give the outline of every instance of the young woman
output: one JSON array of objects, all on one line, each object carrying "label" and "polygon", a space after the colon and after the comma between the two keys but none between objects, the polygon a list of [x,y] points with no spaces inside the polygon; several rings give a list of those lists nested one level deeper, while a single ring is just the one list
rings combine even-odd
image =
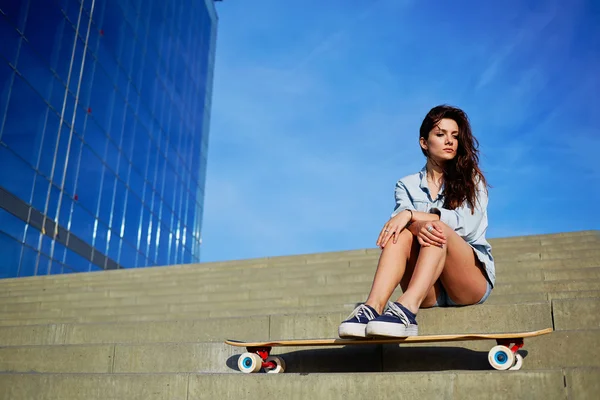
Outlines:
[{"label": "young woman", "polygon": [[[478,166],[478,142],[472,134],[468,116],[458,108],[442,105],[431,109],[421,125],[419,143],[427,161],[425,167],[418,173],[404,177],[397,182],[395,190],[396,206],[389,221],[383,227],[377,242],[382,251],[370,293],[365,303],[358,306],[339,327],[339,337],[389,336],[398,337],[418,335],[417,313],[420,308],[463,306],[483,303],[489,296],[495,282],[495,268],[490,246],[485,237],[487,226],[487,183]],[[404,293],[394,302],[387,302],[399,283]]]}]

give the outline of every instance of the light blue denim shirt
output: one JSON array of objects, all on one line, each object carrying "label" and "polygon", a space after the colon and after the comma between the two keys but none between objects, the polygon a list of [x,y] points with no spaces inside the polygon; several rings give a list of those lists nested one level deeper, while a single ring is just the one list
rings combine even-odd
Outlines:
[{"label": "light blue denim shirt", "polygon": [[432,200],[427,181],[426,166],[420,172],[405,177],[396,182],[395,193],[396,205],[391,217],[393,217],[405,209],[422,212],[431,212],[433,208],[439,210],[441,214],[441,221],[450,227],[474,249],[475,254],[485,267],[490,283],[495,286],[495,266],[492,254],[492,248],[485,238],[488,222],[487,212],[488,198],[486,191],[481,182],[478,186],[477,202],[473,215],[467,201],[456,210],[451,210],[443,208],[444,199],[442,186],[436,198]]}]

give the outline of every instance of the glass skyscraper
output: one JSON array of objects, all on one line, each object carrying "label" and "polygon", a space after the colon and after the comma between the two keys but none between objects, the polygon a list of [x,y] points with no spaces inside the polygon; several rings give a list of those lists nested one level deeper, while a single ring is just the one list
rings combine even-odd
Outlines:
[{"label": "glass skyscraper", "polygon": [[177,264],[199,261],[217,20],[213,0],[0,0],[0,278]]}]

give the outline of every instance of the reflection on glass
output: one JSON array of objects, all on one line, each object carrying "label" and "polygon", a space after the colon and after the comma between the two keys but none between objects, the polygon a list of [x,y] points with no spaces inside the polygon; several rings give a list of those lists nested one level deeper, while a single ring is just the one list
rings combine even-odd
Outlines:
[{"label": "reflection on glass", "polygon": [[[0,186],[48,217],[57,218],[60,226],[100,253],[128,268],[196,261],[200,253],[194,235],[200,228],[204,188],[207,126],[203,126],[209,113],[210,99],[205,104],[213,67],[213,23],[203,1],[190,7],[189,1],[153,2],[108,0],[97,2],[91,20],[88,47],[84,48],[91,8],[87,1],[82,8],[80,0],[29,0],[25,2],[0,0],[0,121],[5,121],[0,136]],[[0,276],[26,276],[90,271],[101,268],[45,235],[40,235],[39,229],[0,209],[0,232],[7,246],[17,249],[11,267],[0,265]],[[79,32],[75,32],[77,21],[81,17]]]}]

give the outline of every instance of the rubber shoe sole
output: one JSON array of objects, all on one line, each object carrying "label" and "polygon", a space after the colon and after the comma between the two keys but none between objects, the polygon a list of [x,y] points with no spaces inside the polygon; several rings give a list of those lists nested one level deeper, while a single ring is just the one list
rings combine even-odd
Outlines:
[{"label": "rubber shoe sole", "polygon": [[400,323],[381,322],[377,321],[372,321],[368,323],[365,331],[367,336],[401,337],[418,336],[418,325],[411,325],[408,327]]},{"label": "rubber shoe sole", "polygon": [[339,326],[338,330],[338,334],[340,338],[352,338],[356,337],[361,338],[366,338],[366,328],[367,324],[355,323],[347,322],[349,323],[343,323]]}]

